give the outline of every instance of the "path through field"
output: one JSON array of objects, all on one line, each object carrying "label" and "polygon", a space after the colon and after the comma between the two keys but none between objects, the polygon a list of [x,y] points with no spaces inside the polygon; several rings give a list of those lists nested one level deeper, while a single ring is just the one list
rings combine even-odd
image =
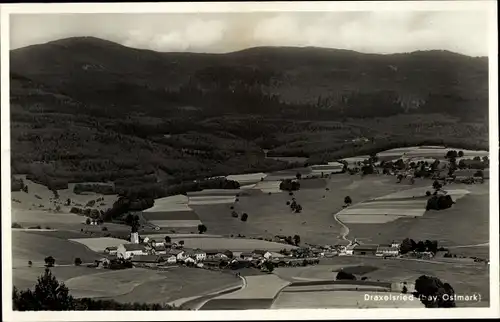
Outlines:
[{"label": "path through field", "polygon": [[334,218],[342,227],[342,233],[341,237],[342,239],[348,241],[349,243],[353,242],[351,240],[347,239],[347,237],[350,231],[348,227],[337,217],[338,213],[336,214],[334,214]]}]

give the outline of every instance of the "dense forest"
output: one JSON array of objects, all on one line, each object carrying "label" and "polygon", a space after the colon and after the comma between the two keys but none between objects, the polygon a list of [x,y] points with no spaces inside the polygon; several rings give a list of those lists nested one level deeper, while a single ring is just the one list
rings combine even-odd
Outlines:
[{"label": "dense forest", "polygon": [[[131,48],[92,37],[80,37],[61,40],[11,51],[11,107],[12,173],[29,174],[38,182],[59,186],[65,182],[114,181],[118,190],[127,192],[131,189],[167,191],[185,182],[212,176],[236,173],[268,171],[301,166],[266,158],[263,149],[270,150],[268,156],[300,156],[309,158],[309,163],[319,163],[360,153],[369,154],[393,147],[421,144],[443,144],[459,148],[488,149],[488,58],[474,58],[443,51],[434,51],[392,55],[373,55],[341,50],[314,48],[263,47],[225,54],[161,53]],[[360,142],[356,138],[368,138]]]}]

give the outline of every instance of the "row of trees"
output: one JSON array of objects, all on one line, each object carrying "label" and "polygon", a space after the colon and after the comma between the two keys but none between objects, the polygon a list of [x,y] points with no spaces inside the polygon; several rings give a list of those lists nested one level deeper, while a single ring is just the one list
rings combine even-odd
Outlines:
[{"label": "row of trees", "polygon": [[440,250],[444,250],[444,248],[438,248],[438,241],[435,240],[431,241],[430,240],[420,241],[417,242],[412,239],[408,238],[405,238],[402,242],[400,248],[400,254],[404,254],[415,251],[418,252],[430,252],[434,254],[435,254]]}]

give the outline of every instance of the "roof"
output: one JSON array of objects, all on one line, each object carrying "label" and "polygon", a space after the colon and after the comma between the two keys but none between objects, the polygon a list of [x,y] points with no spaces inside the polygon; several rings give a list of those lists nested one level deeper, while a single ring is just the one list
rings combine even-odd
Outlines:
[{"label": "roof", "polygon": [[224,252],[219,250],[213,249],[208,249],[210,250],[205,250],[205,253],[208,255],[214,255],[219,253],[223,253]]},{"label": "roof", "polygon": [[249,257],[253,256],[253,254],[248,252],[242,252],[240,255],[240,256]]},{"label": "roof", "polygon": [[133,256],[131,260],[133,262],[150,262],[154,263],[159,262],[160,257],[155,255],[135,255],[137,256]]},{"label": "roof", "polygon": [[194,254],[206,254],[206,252],[200,249],[196,249],[192,251]]},{"label": "roof", "polygon": [[153,247],[156,251],[162,251],[166,250],[166,247],[162,245],[157,245]]},{"label": "roof", "polygon": [[147,248],[144,245],[140,244],[123,244],[124,247],[126,251],[139,251],[139,250],[143,251]]},{"label": "roof", "polygon": [[354,250],[357,251],[376,251],[378,249],[379,245],[373,245],[365,244],[363,245],[358,245],[354,247]]},{"label": "roof", "polygon": [[109,246],[111,247],[107,247],[104,249],[109,250],[117,250],[118,247],[116,246]]},{"label": "roof", "polygon": [[398,251],[398,248],[397,247],[385,246],[379,246],[378,249],[380,251],[385,250],[389,250]]},{"label": "roof", "polygon": [[167,254],[176,255],[180,254],[180,253],[184,252],[184,250],[178,249],[171,249],[167,251]]},{"label": "roof", "polygon": [[263,250],[254,250],[253,253],[256,254],[263,255],[269,251]]}]

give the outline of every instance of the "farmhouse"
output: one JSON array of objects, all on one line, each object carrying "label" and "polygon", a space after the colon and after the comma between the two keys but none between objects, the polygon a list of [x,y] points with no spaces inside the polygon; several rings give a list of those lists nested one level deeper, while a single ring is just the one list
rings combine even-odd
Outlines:
[{"label": "farmhouse", "polygon": [[106,253],[110,255],[117,255],[117,253],[118,247],[114,246],[110,247],[106,247],[104,251]]},{"label": "farmhouse", "polygon": [[156,244],[155,246],[152,246],[152,250],[153,249],[155,254],[166,254],[167,250],[168,249],[164,246],[160,244],[161,245]]},{"label": "farmhouse", "polygon": [[353,255],[375,255],[377,251],[378,247],[378,245],[371,245],[365,244],[367,245],[359,245],[353,248]]},{"label": "farmhouse", "polygon": [[140,244],[122,244],[118,246],[117,250],[117,254],[118,258],[128,259],[134,256],[139,255],[147,255],[147,251],[145,246]]},{"label": "farmhouse", "polygon": [[152,255],[136,255],[131,258],[131,262],[134,264],[145,265],[157,264],[163,260],[160,256]]},{"label": "farmhouse", "polygon": [[253,254],[248,252],[243,252],[240,254],[240,258],[246,260],[251,260],[253,258]]},{"label": "farmhouse", "polygon": [[388,246],[380,246],[377,248],[376,255],[377,256],[398,256],[399,254],[399,248]]},{"label": "farmhouse", "polygon": [[262,258],[268,259],[272,257],[272,254],[270,252],[263,250],[254,250],[252,254],[253,256],[251,257],[260,258],[264,257]]},{"label": "farmhouse", "polygon": [[171,264],[176,264],[177,260],[177,257],[174,255],[162,255],[163,260],[166,264],[173,265]]},{"label": "farmhouse", "polygon": [[221,250],[206,250],[205,253],[206,253],[206,257],[207,259],[222,260],[226,260],[232,257],[232,252],[228,250],[223,251]]},{"label": "farmhouse", "polygon": [[207,254],[202,250],[198,249],[193,249],[195,250],[188,250],[185,252],[185,256],[188,257],[192,258],[197,261],[202,261],[206,259],[207,258]]}]

